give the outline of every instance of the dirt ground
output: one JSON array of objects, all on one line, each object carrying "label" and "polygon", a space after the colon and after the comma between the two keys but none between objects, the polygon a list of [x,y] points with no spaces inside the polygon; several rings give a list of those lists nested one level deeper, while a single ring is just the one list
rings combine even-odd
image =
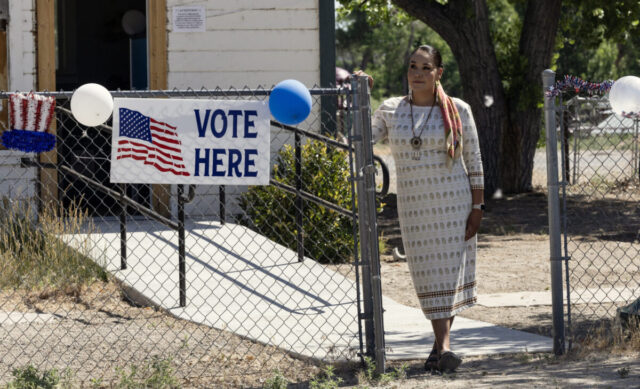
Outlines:
[{"label": "dirt ground", "polygon": [[[395,385],[399,388],[444,387],[448,388],[487,387],[567,387],[578,388],[591,387],[614,388],[640,387],[640,349],[621,345],[591,350],[585,347],[578,353],[581,345],[577,340],[572,342],[574,349],[570,355],[557,358],[548,353],[469,357],[454,377],[433,377],[421,371],[422,361],[410,361],[409,380]],[[606,286],[626,287],[637,291],[640,265],[638,230],[640,223],[639,193],[636,187],[608,185],[591,188],[584,186],[574,187],[567,204],[568,251],[575,254],[569,267],[569,278],[574,289]],[[479,233],[477,271],[478,289],[479,294],[531,291],[548,291],[550,287],[550,274],[547,197],[543,188],[546,178],[545,167],[534,169],[534,192],[486,200],[487,208]],[[385,208],[379,219],[381,234],[386,241],[387,253],[380,258],[384,295],[409,306],[419,307],[406,263],[395,259],[390,253],[392,248],[402,246],[395,210],[395,197],[393,193],[384,198]],[[461,316],[552,337],[552,317],[551,306],[489,308],[476,306],[463,312]],[[568,340],[589,338],[596,327],[618,325],[612,320],[620,303],[580,304],[574,305],[572,332],[568,334]]]},{"label": "dirt ground", "polygon": [[[57,317],[57,324],[20,324],[8,327],[0,326],[0,371],[7,372],[14,367],[32,363],[42,369],[65,366],[77,372],[77,379],[86,382],[95,377],[104,377],[98,387],[107,387],[119,379],[117,368],[127,368],[155,357],[169,358],[178,377],[186,376],[182,387],[214,388],[261,387],[276,368],[292,383],[289,388],[306,388],[323,367],[293,357],[276,348],[262,345],[226,332],[185,322],[150,308],[133,306],[124,300],[122,293],[114,283],[96,283],[91,288],[60,293],[30,293],[4,292],[0,297],[0,311],[48,313]],[[529,353],[468,357],[456,374],[441,376],[428,375],[422,368],[424,361],[407,361],[406,379],[392,381],[387,387],[404,388],[486,388],[490,387],[521,388],[640,388],[640,347],[631,349],[623,344],[592,348],[573,342],[574,352],[558,358],[548,353]],[[530,193],[487,200],[487,209],[479,235],[477,269],[479,294],[550,290],[547,197],[541,187]],[[636,192],[623,196],[613,194],[603,200],[570,203],[572,238],[568,243],[585,254],[596,253],[605,260],[594,258],[589,266],[573,266],[569,276],[575,284],[589,274],[597,285],[637,282],[640,267],[638,251],[639,200]],[[551,306],[488,308],[477,306],[463,312],[462,316],[551,337]],[[394,260],[389,251],[382,255],[381,271],[384,295],[409,306],[418,307],[406,263]],[[601,317],[613,317],[617,305],[610,304],[575,305],[576,312],[592,315],[577,315],[573,327],[575,337],[589,336],[587,329],[603,323],[615,325]],[[390,194],[383,200],[386,204],[379,218],[379,227],[388,249],[401,246],[394,195]],[[338,371],[344,387],[377,386],[373,382],[358,381],[358,366],[341,366]],[[387,366],[392,370],[401,364],[395,361]],[[0,381],[7,382],[11,377],[5,372]],[[534,184],[544,181],[539,175],[534,177]],[[161,356],[156,349],[166,350]]]}]

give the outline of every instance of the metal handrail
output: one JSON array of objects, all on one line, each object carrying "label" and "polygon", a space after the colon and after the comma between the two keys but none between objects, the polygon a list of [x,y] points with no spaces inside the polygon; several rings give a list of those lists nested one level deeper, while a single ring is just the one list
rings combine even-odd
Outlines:
[{"label": "metal handrail", "polygon": [[[126,196],[126,184],[120,185],[120,191],[109,188],[95,180],[80,173],[66,165],[45,163],[23,157],[22,162],[23,166],[36,166],[42,168],[57,168],[76,177],[109,195],[122,201],[122,209],[120,217],[121,243],[121,270],[127,269],[126,228],[127,210],[128,206],[178,232],[179,240],[180,306],[186,306],[185,262],[184,204],[192,201],[195,196],[195,185],[189,185],[189,195],[185,198],[183,185],[178,185],[178,223],[174,222],[150,208],[145,206]],[[346,216],[353,216],[356,221],[358,217],[354,210],[349,210],[306,191],[302,190],[301,174],[301,146],[300,137],[303,136],[349,152],[355,152],[355,148],[350,144],[346,144],[323,135],[271,120],[270,125],[294,133],[296,138],[295,146],[296,158],[296,182],[295,187],[271,179],[270,184],[296,196],[296,222],[298,233],[297,241],[299,262],[304,259],[303,225],[303,200],[311,202]],[[116,97],[137,97],[141,94],[157,93],[159,95],[170,97],[182,97],[187,94],[191,97],[226,97],[230,95],[239,96],[268,96],[272,90],[235,90],[225,91],[217,89],[213,91],[203,90],[199,91],[189,90],[125,91],[112,91],[111,96]],[[382,190],[376,194],[383,196],[387,194],[389,187],[389,169],[381,158],[374,155],[373,157],[382,167],[383,183]],[[219,211],[221,225],[226,222],[226,205],[225,186],[220,184],[219,189],[220,207]],[[312,95],[333,95],[346,92],[348,88],[317,88],[309,90]],[[35,92],[40,95],[51,96],[61,99],[70,99],[74,92]],[[113,127],[104,124],[94,127],[109,132],[113,132]],[[72,112],[68,109],[58,106],[56,110],[72,117]],[[6,92],[0,92],[0,98],[6,98],[11,94]],[[358,139],[348,139],[353,141]]]},{"label": "metal handrail", "polygon": [[118,199],[123,203],[120,218],[121,248],[121,259],[120,270],[127,270],[126,229],[126,224],[127,206],[130,206],[139,212],[153,219],[178,232],[179,238],[179,280],[180,294],[179,299],[181,308],[186,306],[186,288],[185,255],[186,250],[184,224],[184,204],[193,200],[195,196],[195,185],[189,185],[189,195],[185,197],[183,194],[183,185],[178,185],[178,210],[179,215],[177,223],[132,199],[126,195],[126,185],[121,185],[119,192],[108,187],[68,166],[62,164],[44,163],[35,159],[25,158],[21,158],[21,167],[35,167],[42,168],[59,169],[74,176],[79,179],[113,197]]}]

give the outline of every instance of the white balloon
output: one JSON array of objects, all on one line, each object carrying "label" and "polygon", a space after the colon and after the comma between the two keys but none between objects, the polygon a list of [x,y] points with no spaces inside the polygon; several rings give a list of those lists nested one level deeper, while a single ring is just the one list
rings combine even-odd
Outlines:
[{"label": "white balloon", "polygon": [[107,89],[98,84],[92,83],[81,85],[73,94],[71,100],[71,110],[76,120],[85,126],[92,127],[102,124],[108,120],[113,110],[113,98]]},{"label": "white balloon", "polygon": [[640,78],[635,76],[624,76],[614,82],[609,93],[609,99],[613,112],[619,115],[624,111],[626,113],[640,113]]}]

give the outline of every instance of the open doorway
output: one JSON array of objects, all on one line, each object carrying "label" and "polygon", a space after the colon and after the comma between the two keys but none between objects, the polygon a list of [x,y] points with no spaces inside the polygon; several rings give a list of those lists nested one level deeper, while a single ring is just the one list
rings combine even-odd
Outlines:
[{"label": "open doorway", "polygon": [[[148,89],[148,79],[146,17],[146,0],[56,0],[55,9],[56,57],[56,89],[73,90],[86,83],[98,83],[110,90]],[[111,188],[116,188],[109,181],[111,142],[111,134],[103,129],[83,127],[65,115],[59,115],[58,128],[59,141],[58,148],[58,161]],[[59,178],[59,184],[62,189],[63,204],[67,207],[73,203],[77,204],[94,216],[106,216],[119,214],[120,207],[115,199],[69,174],[62,174]],[[148,207],[151,199],[150,185],[128,185],[127,195]]]}]

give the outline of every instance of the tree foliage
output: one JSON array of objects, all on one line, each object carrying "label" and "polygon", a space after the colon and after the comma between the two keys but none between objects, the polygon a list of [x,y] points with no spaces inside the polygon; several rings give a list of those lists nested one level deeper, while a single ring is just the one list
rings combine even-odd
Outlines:
[{"label": "tree foliage", "polygon": [[[441,49],[445,58],[449,55],[445,80],[453,75],[454,84],[445,86],[451,95],[460,95],[471,104],[479,128],[485,165],[489,167],[489,186],[503,186],[507,191],[518,192],[530,189],[535,144],[540,133],[542,97],[540,72],[547,67],[557,69],[558,75],[571,74],[592,81],[600,81],[640,72],[640,62],[637,57],[640,40],[637,33],[640,16],[640,2],[625,0],[616,1],[596,0],[502,0],[480,1],[452,0],[448,1],[384,0],[341,0],[341,19],[356,18],[369,26],[362,30],[351,23],[346,35],[357,37],[359,31],[369,38],[369,61],[360,66],[384,86],[377,93],[383,95],[402,94],[405,83],[403,67],[406,59],[399,49],[406,47],[412,30],[415,36],[411,46],[429,43]],[[497,97],[492,114],[487,113],[482,98],[488,89]],[[481,31],[485,26],[489,31],[487,44]],[[457,91],[455,82],[460,82],[461,94]],[[339,53],[344,41],[338,40]]]},{"label": "tree foliage", "polygon": [[386,18],[382,18],[378,13],[375,19],[372,14],[359,9],[349,11],[344,8],[339,8],[336,33],[337,51],[337,66],[344,68],[352,72],[358,69],[364,70],[373,76],[375,80],[375,87],[372,92],[373,97],[377,99],[407,93],[406,74],[408,57],[413,50],[421,44],[429,43],[441,49],[446,75],[443,79],[443,85],[450,94],[456,96],[462,94],[462,89],[457,64],[449,47],[439,35],[420,21],[412,20],[403,12],[388,13]]},{"label": "tree foliage", "polygon": [[638,33],[640,14],[640,4],[636,1],[574,1],[570,3],[573,12],[567,12],[563,17],[561,26],[562,30],[558,40],[558,58],[556,65],[558,73],[575,75],[587,80],[597,82],[609,79],[616,79],[625,75],[640,75],[640,61],[638,57],[640,50],[640,39]]}]

